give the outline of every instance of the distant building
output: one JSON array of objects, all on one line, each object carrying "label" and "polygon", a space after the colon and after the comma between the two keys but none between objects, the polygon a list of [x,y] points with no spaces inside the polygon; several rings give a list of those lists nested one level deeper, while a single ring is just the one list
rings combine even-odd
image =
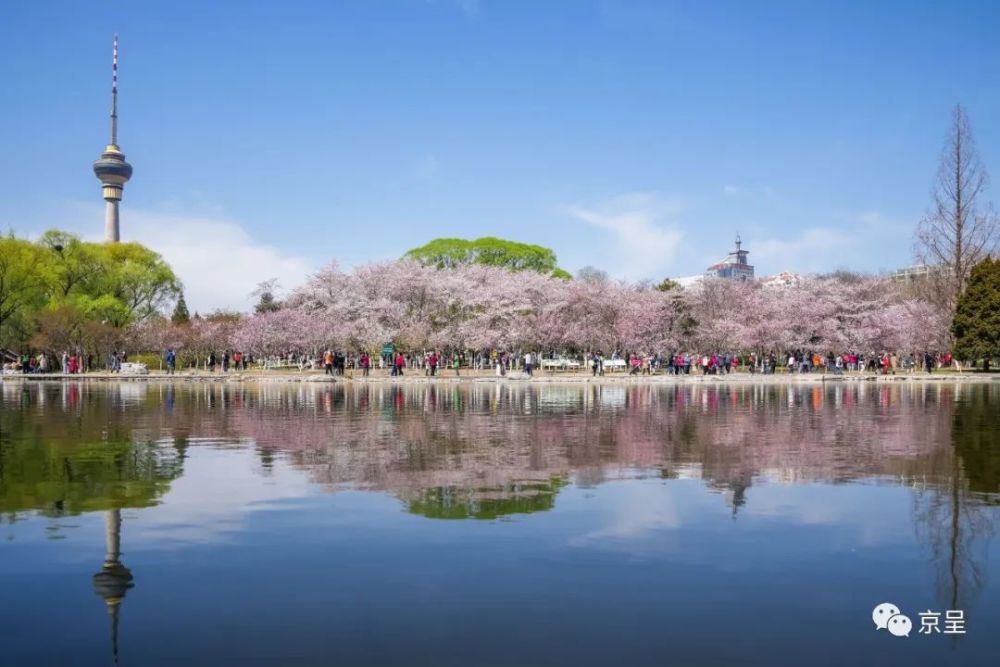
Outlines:
[{"label": "distant building", "polygon": [[920,264],[895,270],[889,274],[889,278],[894,282],[909,283],[928,278],[933,274],[942,271],[941,265],[934,265]]},{"label": "distant building", "polygon": [[801,277],[795,273],[786,271],[760,280],[761,286],[767,288],[783,288],[798,287],[801,281]]},{"label": "distant building", "polygon": [[747,259],[748,251],[742,249],[741,237],[737,234],[735,242],[736,248],[722,261],[709,267],[705,272],[705,278],[718,278],[742,281],[754,280],[754,266],[749,264]]}]

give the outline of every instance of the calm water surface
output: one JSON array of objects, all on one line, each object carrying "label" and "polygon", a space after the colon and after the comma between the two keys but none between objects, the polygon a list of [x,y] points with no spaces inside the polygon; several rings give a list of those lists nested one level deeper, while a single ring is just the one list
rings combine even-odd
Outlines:
[{"label": "calm water surface", "polygon": [[[840,384],[832,386],[559,386],[469,385],[267,386],[3,383],[0,411],[0,665],[111,665],[191,665],[691,665],[1000,664],[1000,557],[994,540],[1000,518],[1000,384]],[[893,601],[915,624],[909,638],[874,629],[872,607]],[[921,612],[963,611],[966,635],[918,634]]]}]

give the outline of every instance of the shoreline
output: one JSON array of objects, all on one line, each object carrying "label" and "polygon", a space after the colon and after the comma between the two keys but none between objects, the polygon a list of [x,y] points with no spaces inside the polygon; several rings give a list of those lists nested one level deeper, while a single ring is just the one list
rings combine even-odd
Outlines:
[{"label": "shoreline", "polygon": [[1000,372],[950,372],[930,373],[920,372],[891,375],[878,375],[867,373],[823,374],[799,373],[767,375],[740,372],[723,375],[669,375],[665,374],[632,376],[624,373],[594,377],[588,372],[538,373],[529,378],[521,372],[512,372],[505,376],[497,376],[490,372],[476,373],[470,372],[458,377],[446,372],[433,377],[418,372],[400,377],[391,377],[387,372],[365,377],[348,373],[343,376],[327,376],[320,372],[284,373],[251,372],[229,373],[180,373],[169,375],[164,372],[154,372],[144,375],[133,375],[112,373],[60,374],[0,374],[0,383],[61,382],[141,382],[166,383],[170,382],[286,384],[298,383],[315,384],[459,384],[486,383],[545,384],[618,384],[625,385],[648,384],[679,385],[712,384],[757,384],[780,385],[869,382],[884,383],[913,383],[938,382],[983,383],[1000,382]]}]

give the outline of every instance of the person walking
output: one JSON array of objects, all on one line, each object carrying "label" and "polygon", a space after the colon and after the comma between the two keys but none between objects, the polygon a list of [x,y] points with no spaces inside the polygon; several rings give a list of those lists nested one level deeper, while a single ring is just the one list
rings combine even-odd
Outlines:
[{"label": "person walking", "polygon": [[532,377],[533,371],[533,359],[530,351],[524,354],[524,371],[528,377]]},{"label": "person walking", "polygon": [[393,370],[392,372],[393,376],[403,376],[403,369],[405,365],[405,359],[401,352],[397,352],[394,361]]},{"label": "person walking", "polygon": [[360,358],[359,362],[362,372],[363,377],[369,377],[369,373],[371,362],[369,355],[365,352],[363,352]]},{"label": "person walking", "polygon": [[324,352],[323,359],[323,363],[325,371],[325,375],[333,375],[333,356],[332,351],[328,349]]},{"label": "person walking", "polygon": [[458,354],[454,354],[452,362],[452,366],[455,372],[455,377],[460,377],[460,358]]},{"label": "person walking", "polygon": [[427,362],[429,370],[429,375],[433,377],[436,375],[436,370],[439,362],[439,358],[436,352],[432,350],[430,354],[427,359]]},{"label": "person walking", "polygon": [[175,371],[176,356],[172,348],[168,348],[165,357],[167,372],[168,375],[173,375]]},{"label": "person walking", "polygon": [[214,351],[210,351],[208,359],[208,368],[210,373],[214,373],[215,368],[217,363],[216,355]]}]

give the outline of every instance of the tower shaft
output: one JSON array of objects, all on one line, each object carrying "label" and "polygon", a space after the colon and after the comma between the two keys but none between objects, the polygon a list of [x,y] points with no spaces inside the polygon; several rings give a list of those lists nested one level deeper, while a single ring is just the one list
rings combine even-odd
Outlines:
[{"label": "tower shaft", "polygon": [[119,204],[117,200],[107,199],[105,213],[105,241],[111,243],[116,243],[120,241]]}]

